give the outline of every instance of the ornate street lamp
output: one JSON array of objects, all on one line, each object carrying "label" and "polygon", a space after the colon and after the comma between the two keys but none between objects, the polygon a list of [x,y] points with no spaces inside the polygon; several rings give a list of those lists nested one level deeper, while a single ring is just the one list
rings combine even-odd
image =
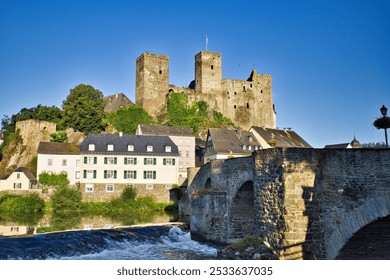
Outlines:
[{"label": "ornate street lamp", "polygon": [[388,148],[388,142],[387,133],[387,129],[390,128],[390,118],[388,117],[387,116],[387,109],[383,104],[382,107],[381,106],[380,111],[382,115],[382,117],[375,120],[374,125],[377,129],[384,129],[385,131],[385,138],[386,148]]}]

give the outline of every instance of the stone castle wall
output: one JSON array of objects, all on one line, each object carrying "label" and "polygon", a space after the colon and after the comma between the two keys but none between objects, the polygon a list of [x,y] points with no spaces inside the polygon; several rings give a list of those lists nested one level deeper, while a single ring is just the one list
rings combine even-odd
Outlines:
[{"label": "stone castle wall", "polygon": [[[270,149],[254,152],[252,157],[241,158],[241,162],[234,160],[226,160],[209,166],[211,174],[214,174],[206,189],[198,189],[195,196],[192,192],[186,194],[190,203],[191,231],[194,237],[202,237],[214,241],[228,243],[236,241],[235,228],[241,226],[234,222],[235,210],[235,201],[250,178],[253,185],[254,234],[264,240],[284,259],[334,259],[342,247],[353,234],[367,224],[381,217],[390,215],[390,150],[360,149],[326,150],[306,149]],[[203,182],[207,176],[202,179],[195,176],[193,182]],[[251,229],[247,229],[246,235],[252,235]],[[190,192],[194,184],[190,184],[189,188]],[[246,188],[247,195],[250,189]]]},{"label": "stone castle wall", "polygon": [[222,79],[222,58],[221,54],[212,52],[200,52],[195,57],[195,80],[191,87],[178,87],[173,85],[169,85],[169,78],[168,57],[166,56],[144,53],[136,60],[136,104],[143,107],[147,112],[155,118],[165,114],[167,109],[167,101],[169,97],[169,92],[179,92],[187,94],[189,102],[205,100],[210,107],[220,112],[231,119],[236,124],[247,130],[252,126],[263,126],[271,128],[275,128],[276,124],[276,116],[273,103],[272,94],[272,77],[268,74],[258,74],[253,70],[248,80]]}]

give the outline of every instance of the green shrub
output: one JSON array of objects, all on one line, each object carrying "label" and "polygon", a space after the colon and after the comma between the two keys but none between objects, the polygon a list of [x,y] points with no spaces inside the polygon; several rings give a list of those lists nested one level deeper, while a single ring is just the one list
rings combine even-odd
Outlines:
[{"label": "green shrub", "polygon": [[55,190],[52,195],[50,200],[52,208],[54,212],[69,211],[79,211],[81,208],[82,202],[82,195],[80,190],[75,188],[71,188],[66,186],[60,186],[55,189]]},{"label": "green shrub", "polygon": [[43,173],[39,174],[39,183],[45,186],[65,186],[69,184],[69,182],[67,178],[67,173],[65,172],[63,172],[59,174],[50,174],[46,172],[41,172]]},{"label": "green shrub", "polygon": [[125,188],[122,193],[120,197],[120,199],[124,201],[124,202],[129,201],[134,201],[136,198],[137,194],[135,188],[132,186],[128,187],[125,187]]},{"label": "green shrub", "polygon": [[0,197],[0,211],[9,212],[38,212],[43,211],[45,205],[43,199],[39,197],[38,193],[32,193],[25,195],[18,195],[6,194]]}]

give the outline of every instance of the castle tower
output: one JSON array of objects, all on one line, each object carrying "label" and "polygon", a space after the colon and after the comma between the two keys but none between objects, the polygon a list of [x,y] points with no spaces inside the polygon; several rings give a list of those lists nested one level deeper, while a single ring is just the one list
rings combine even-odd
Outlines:
[{"label": "castle tower", "polygon": [[168,92],[169,77],[168,56],[144,53],[136,59],[136,105],[142,106],[153,118],[166,111],[166,96]]},{"label": "castle tower", "polygon": [[219,53],[204,51],[202,51],[195,56],[195,93],[215,93],[221,91],[222,77],[222,61],[221,54]]}]

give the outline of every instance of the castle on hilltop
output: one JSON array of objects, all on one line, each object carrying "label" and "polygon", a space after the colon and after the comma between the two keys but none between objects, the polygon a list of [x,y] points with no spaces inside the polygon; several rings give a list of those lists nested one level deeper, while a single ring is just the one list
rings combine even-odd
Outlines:
[{"label": "castle on hilltop", "polygon": [[202,51],[195,56],[195,80],[190,83],[188,87],[179,87],[169,84],[169,75],[168,56],[144,53],[136,59],[136,104],[143,107],[149,114],[155,118],[167,112],[169,92],[176,92],[185,93],[190,101],[206,101],[210,107],[220,112],[231,119],[236,124],[247,130],[252,126],[275,128],[276,124],[276,116],[272,96],[272,77],[268,74],[257,74],[256,70],[252,71],[247,81],[234,79],[222,79],[222,55],[218,53],[206,51]]}]

